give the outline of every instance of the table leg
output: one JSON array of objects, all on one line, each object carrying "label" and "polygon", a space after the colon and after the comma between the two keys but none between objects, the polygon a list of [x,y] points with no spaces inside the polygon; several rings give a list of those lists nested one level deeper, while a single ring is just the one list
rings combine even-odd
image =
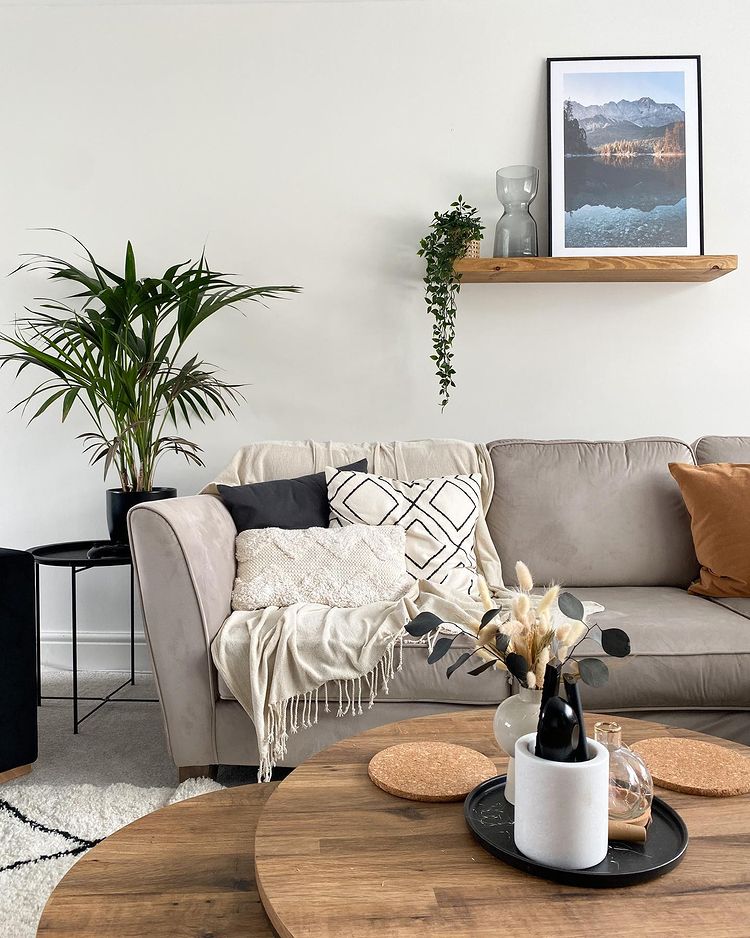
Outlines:
[{"label": "table leg", "polygon": [[72,663],[73,673],[72,677],[73,685],[73,728],[74,734],[78,734],[78,677],[77,670],[78,666],[77,653],[77,604],[76,583],[77,571],[75,567],[71,567],[71,622],[72,644]]},{"label": "table leg", "polygon": [[135,650],[134,646],[135,636],[134,609],[134,569],[131,563],[130,570],[130,652],[131,674],[130,681],[131,685],[135,685]]},{"label": "table leg", "polygon": [[36,672],[37,694],[37,706],[41,706],[42,699],[41,694],[42,689],[41,684],[41,648],[40,625],[40,579],[39,566],[35,561],[34,565],[35,581],[35,628],[36,650]]}]

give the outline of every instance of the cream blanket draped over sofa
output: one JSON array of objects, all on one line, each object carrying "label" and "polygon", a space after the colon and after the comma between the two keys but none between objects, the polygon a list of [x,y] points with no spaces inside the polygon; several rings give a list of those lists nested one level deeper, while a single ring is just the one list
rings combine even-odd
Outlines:
[{"label": "cream blanket draped over sofa", "polygon": [[[254,723],[260,756],[259,781],[269,781],[273,766],[284,758],[289,734],[316,723],[321,708],[328,713],[332,706],[338,715],[362,712],[363,700],[371,707],[379,690],[386,692],[400,665],[400,649],[406,623],[421,611],[431,611],[447,621],[468,624],[480,618],[484,609],[479,599],[448,592],[437,584],[419,580],[400,599],[356,608],[336,608],[310,603],[297,603],[288,607],[232,612],[212,643],[212,655],[218,671]],[[363,444],[302,442],[252,444],[239,450],[226,468],[204,493],[217,495],[216,484],[238,485],[321,472],[328,466],[341,466],[367,457],[369,473],[410,481],[441,476],[480,473],[482,512],[477,526],[475,548],[478,570],[495,593],[504,593],[500,562],[485,521],[494,488],[492,467],[486,446],[455,440]]]}]

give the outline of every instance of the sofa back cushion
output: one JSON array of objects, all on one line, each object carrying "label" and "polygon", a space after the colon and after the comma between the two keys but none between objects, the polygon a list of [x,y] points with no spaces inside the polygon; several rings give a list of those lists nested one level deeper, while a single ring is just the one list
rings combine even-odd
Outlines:
[{"label": "sofa back cushion", "polygon": [[495,479],[495,490],[487,521],[508,582],[517,559],[526,562],[538,584],[555,582],[572,586],[688,586],[698,570],[687,513],[678,487],[670,475],[669,462],[695,463],[689,445],[671,439],[640,439],[621,442],[499,440],[489,444]]},{"label": "sofa back cushion", "polygon": [[696,441],[693,447],[698,465],[724,462],[746,464],[750,464],[750,437],[726,436],[705,436]]}]

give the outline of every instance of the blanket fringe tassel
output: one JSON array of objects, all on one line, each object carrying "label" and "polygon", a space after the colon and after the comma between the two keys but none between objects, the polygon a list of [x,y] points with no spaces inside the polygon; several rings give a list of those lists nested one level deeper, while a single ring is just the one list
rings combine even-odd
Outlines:
[{"label": "blanket fringe tassel", "polygon": [[[295,696],[279,703],[270,705],[267,712],[268,731],[258,770],[258,782],[270,782],[274,766],[283,759],[287,752],[289,735],[318,724],[320,693],[323,692],[323,712],[330,713],[328,683],[315,690]],[[389,683],[403,667],[403,635],[398,635],[379,662],[366,674],[350,679],[337,681],[339,701],[336,717],[363,714],[363,679],[366,683],[365,693],[368,701],[368,709],[372,708],[379,693],[389,694]],[[396,649],[398,649],[398,661],[396,664]]]}]

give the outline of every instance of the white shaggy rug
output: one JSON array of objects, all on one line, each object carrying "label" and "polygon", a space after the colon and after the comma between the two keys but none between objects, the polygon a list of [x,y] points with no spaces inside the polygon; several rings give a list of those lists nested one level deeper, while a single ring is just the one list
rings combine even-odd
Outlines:
[{"label": "white shaggy rug", "polygon": [[176,788],[145,788],[122,783],[101,787],[85,784],[53,786],[24,783],[11,783],[0,786],[0,934],[5,938],[34,938],[39,919],[47,899],[58,882],[79,857],[106,836],[138,818],[168,804],[221,788],[218,784],[207,779],[188,780]]}]

